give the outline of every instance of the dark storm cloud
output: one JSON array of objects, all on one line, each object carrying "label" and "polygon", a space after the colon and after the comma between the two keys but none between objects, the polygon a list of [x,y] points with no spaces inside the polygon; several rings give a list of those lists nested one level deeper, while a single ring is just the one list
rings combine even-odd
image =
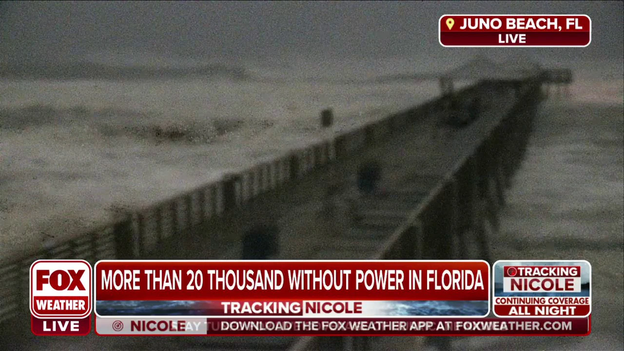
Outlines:
[{"label": "dark storm cloud", "polygon": [[[437,38],[437,19],[444,13],[577,13],[590,15],[593,21],[593,42],[587,49],[521,49],[525,52],[559,56],[565,58],[579,55],[588,58],[622,58],[622,2],[587,3],[573,2],[460,2],[447,3],[431,2],[174,2],[15,2],[2,4],[0,27],[2,58],[40,58],[54,56],[71,58],[98,51],[142,51],[189,56],[265,57],[275,55],[293,54],[313,56],[350,56],[463,55],[484,49],[447,49],[440,47]],[[492,54],[506,49],[486,50]]]}]

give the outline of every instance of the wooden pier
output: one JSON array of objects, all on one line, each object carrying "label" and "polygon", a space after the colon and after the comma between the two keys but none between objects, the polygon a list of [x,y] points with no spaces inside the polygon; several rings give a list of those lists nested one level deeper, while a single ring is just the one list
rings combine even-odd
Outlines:
[{"label": "wooden pier", "polygon": [[[440,98],[301,150],[297,150],[172,199],[131,213],[108,225],[78,236],[47,250],[0,262],[0,344],[15,349],[33,349],[47,343],[64,343],[60,338],[34,339],[30,333],[28,299],[28,275],[30,264],[37,258],[81,258],[93,263],[101,259],[138,259],[142,258],[181,259],[241,259],[241,237],[251,226],[269,219],[279,227],[279,251],[271,258],[284,259],[428,259],[479,258],[489,260],[486,224],[496,226],[499,208],[504,204],[504,194],[523,158],[535,113],[543,96],[541,87],[550,73],[509,80],[486,80],[454,93],[455,98],[467,101],[479,96],[491,101],[474,122],[463,128],[441,127],[439,121],[447,113],[444,99]],[[286,337],[212,338],[103,338],[92,335],[84,338],[70,338],[78,345],[98,345],[103,348],[167,350],[176,348],[222,350],[376,350],[374,338],[359,337],[303,338]],[[379,192],[365,196],[359,195],[355,186],[357,168],[371,158],[381,163],[383,171]],[[352,221],[354,212],[360,220]]]}]

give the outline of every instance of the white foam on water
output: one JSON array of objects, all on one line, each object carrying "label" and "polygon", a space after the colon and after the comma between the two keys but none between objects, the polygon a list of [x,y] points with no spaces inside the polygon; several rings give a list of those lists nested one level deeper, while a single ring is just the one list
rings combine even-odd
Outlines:
[{"label": "white foam on water", "polygon": [[[264,159],[277,157],[294,148],[301,148],[347,130],[421,103],[438,95],[438,82],[328,82],[323,80],[349,66],[349,62],[338,65],[319,65],[311,70],[324,79],[312,80],[290,75],[302,65],[273,70],[279,78],[289,78],[289,81],[236,81],[225,79],[184,79],[125,81],[85,80],[53,81],[0,81],[0,121],[5,127],[0,132],[0,256],[51,236],[56,240],[85,231],[109,220],[117,208],[137,209],[219,179],[224,173],[246,168]],[[390,63],[376,63],[366,71],[366,64],[351,68],[351,74],[358,79],[374,76],[375,71],[390,74],[412,65],[408,62],[395,67]],[[334,110],[335,124],[329,131],[320,130],[319,111],[329,107]],[[154,135],[162,131],[183,133],[182,141],[154,140]],[[458,89],[472,82],[459,82]]]},{"label": "white foam on water", "polygon": [[495,259],[586,259],[592,264],[592,334],[586,337],[486,337],[453,339],[453,349],[469,350],[622,350],[622,314],[612,312],[622,310],[622,234],[624,230],[624,147],[623,139],[624,119],[622,83],[620,79],[613,81],[587,80],[576,81],[570,89],[570,95],[562,98],[552,97],[543,104],[536,119],[527,154],[508,191],[501,218],[501,230],[492,237]]}]

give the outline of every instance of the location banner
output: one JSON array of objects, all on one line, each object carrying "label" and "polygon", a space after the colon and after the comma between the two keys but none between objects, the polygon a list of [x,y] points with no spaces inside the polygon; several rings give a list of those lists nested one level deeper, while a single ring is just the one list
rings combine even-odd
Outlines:
[{"label": "location banner", "polygon": [[591,30],[592,24],[589,16],[576,14],[564,15],[543,14],[519,15],[504,14],[498,15],[455,14],[441,16],[439,20],[439,40],[441,45],[447,47],[583,47],[587,47],[591,42]]}]

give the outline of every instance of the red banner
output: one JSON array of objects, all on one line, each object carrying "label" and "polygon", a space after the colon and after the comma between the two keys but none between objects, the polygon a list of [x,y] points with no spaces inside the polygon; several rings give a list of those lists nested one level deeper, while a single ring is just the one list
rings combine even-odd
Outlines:
[{"label": "red banner", "polygon": [[61,319],[48,318],[46,319],[41,319],[31,315],[31,330],[34,335],[41,336],[84,336],[89,334],[91,330],[91,316],[83,318]]},{"label": "red banner", "polygon": [[489,264],[484,261],[140,261],[100,261],[95,266],[95,292],[97,301],[145,300],[195,300],[231,301],[256,300],[401,300],[488,301],[490,293],[490,275]]},{"label": "red banner", "polygon": [[591,311],[591,305],[495,305],[494,310],[495,314],[501,316],[553,316],[551,317],[560,316],[568,316],[572,317],[577,316],[587,316]]},{"label": "red banner", "polygon": [[459,14],[455,15],[442,15],[439,20],[439,41],[442,46],[470,47],[475,46],[512,46],[535,47],[545,46],[584,47],[589,45],[591,41],[591,19],[586,15],[467,15]]},{"label": "red banner", "polygon": [[503,266],[503,276],[506,277],[574,277],[581,278],[581,268],[578,266]]}]

